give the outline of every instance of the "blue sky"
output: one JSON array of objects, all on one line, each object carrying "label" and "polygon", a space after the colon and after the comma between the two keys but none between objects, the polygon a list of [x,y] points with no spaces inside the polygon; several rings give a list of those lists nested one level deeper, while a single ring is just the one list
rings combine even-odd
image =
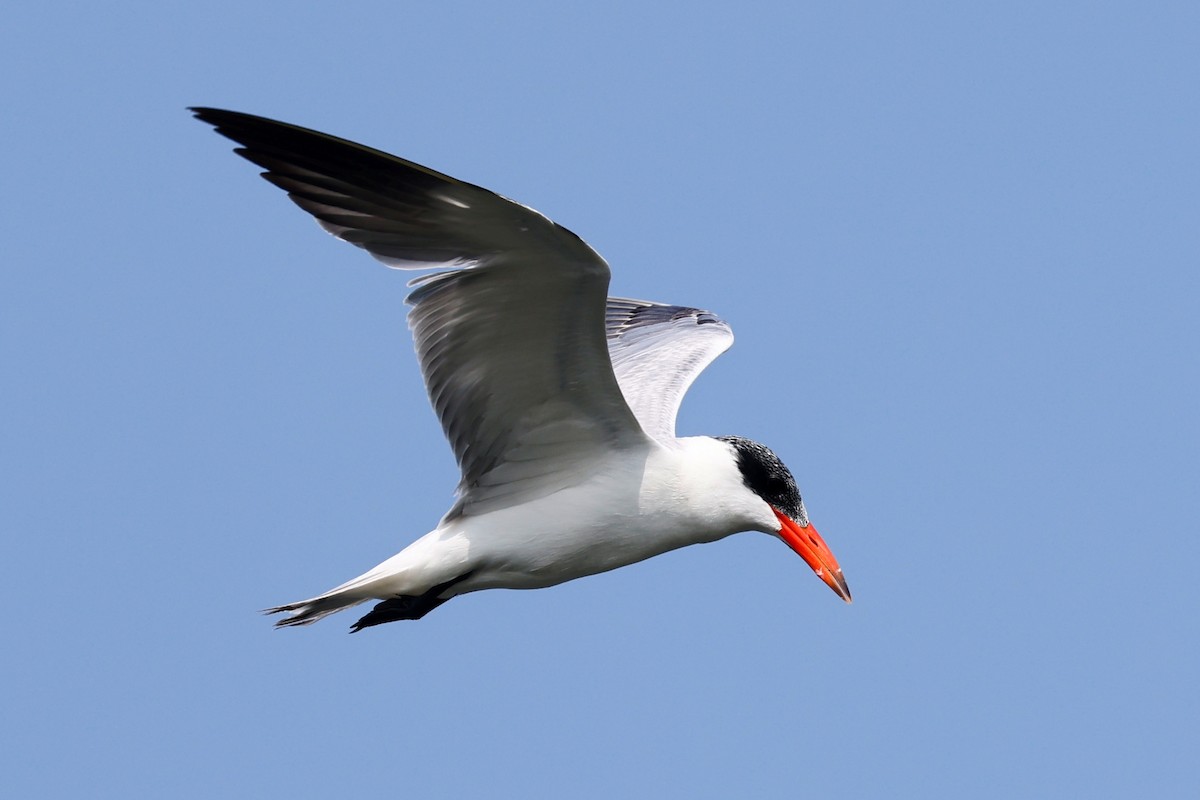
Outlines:
[{"label": "blue sky", "polygon": [[[0,327],[3,391],[0,599],[4,601],[4,796],[276,796],[1080,797],[1189,796],[1200,786],[1197,677],[1200,279],[1200,9],[1191,3],[769,4],[358,3],[343,5],[20,4],[0,32],[5,241]],[[844,566],[856,603],[845,607],[777,540],[749,533],[545,591],[481,593],[456,600],[421,621],[346,635],[350,614],[301,630],[274,631],[255,609],[312,595],[362,571],[430,528],[451,502],[455,466],[424,396],[404,320],[405,277],[326,235],[183,109],[199,103],[273,116],[388,150],[523,201],[581,234],[611,262],[614,293],[710,308],[732,323],[739,341],[694,387],[680,414],[681,433],[742,434],[768,443],[795,472],[813,520]]]}]

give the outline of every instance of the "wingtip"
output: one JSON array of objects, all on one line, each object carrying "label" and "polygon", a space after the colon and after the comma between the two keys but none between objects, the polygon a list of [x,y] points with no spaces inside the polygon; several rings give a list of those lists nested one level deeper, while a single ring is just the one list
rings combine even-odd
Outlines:
[{"label": "wingtip", "polygon": [[206,122],[210,122],[209,117],[221,112],[220,110],[211,107],[199,106],[189,106],[186,110],[193,115],[194,118],[199,119]]}]

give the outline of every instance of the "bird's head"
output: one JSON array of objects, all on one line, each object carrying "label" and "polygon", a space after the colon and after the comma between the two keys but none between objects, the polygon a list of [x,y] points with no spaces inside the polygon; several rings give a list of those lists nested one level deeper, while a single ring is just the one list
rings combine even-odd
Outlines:
[{"label": "bird's head", "polygon": [[837,560],[809,520],[800,494],[793,476],[779,458],[766,446],[743,437],[723,436],[716,438],[727,443],[733,449],[744,485],[769,505],[780,527],[772,532],[804,559],[822,581],[847,603],[851,602],[851,595]]}]

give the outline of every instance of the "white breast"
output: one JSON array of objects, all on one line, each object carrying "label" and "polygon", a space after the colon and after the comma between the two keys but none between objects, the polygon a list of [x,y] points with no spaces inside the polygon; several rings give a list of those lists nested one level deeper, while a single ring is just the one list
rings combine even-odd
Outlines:
[{"label": "white breast", "polygon": [[485,588],[538,588],[621,567],[690,544],[714,541],[741,530],[773,530],[774,519],[767,504],[744,487],[728,446],[707,436],[678,440],[676,448],[654,446],[638,453],[620,452],[600,463],[589,480],[527,504],[452,521],[453,530],[434,531],[450,550],[466,546],[473,575],[456,588],[466,591]]}]

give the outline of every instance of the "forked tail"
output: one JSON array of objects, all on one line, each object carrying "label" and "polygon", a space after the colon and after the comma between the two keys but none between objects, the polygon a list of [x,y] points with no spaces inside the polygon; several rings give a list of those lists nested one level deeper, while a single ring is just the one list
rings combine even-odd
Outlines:
[{"label": "forked tail", "polygon": [[[453,596],[441,597],[451,587],[469,577],[472,573],[468,572],[436,586],[419,595],[397,595],[385,598],[351,627],[352,633],[367,627],[400,620],[418,620]],[[335,589],[315,598],[266,609],[265,614],[290,613],[288,617],[279,620],[274,624],[277,628],[308,625],[336,612],[359,604],[375,596],[361,583]]]},{"label": "forked tail", "polygon": [[306,600],[265,609],[263,613],[268,614],[289,613],[290,615],[275,622],[277,628],[308,625],[345,608],[352,607],[366,601],[370,596],[364,596],[351,590],[343,591],[335,590],[324,595]]}]

